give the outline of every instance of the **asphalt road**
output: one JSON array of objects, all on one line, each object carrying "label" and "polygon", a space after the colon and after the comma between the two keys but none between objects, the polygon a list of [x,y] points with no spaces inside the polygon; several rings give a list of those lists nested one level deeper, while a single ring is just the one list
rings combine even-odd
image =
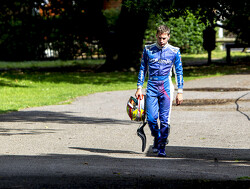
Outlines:
[{"label": "asphalt road", "polygon": [[136,91],[127,91],[105,92],[77,98],[72,104],[38,107],[0,115],[0,188],[167,188],[227,188],[250,188],[250,79],[249,74],[242,74],[210,78],[191,81],[185,83],[184,102],[182,106],[173,106],[171,118],[171,133],[169,137],[170,143],[166,148],[167,158],[158,158],[151,150],[153,140],[148,127],[144,127],[147,138],[147,146],[145,151],[141,152],[141,139],[135,134],[140,123],[130,122],[125,110],[128,98]]}]

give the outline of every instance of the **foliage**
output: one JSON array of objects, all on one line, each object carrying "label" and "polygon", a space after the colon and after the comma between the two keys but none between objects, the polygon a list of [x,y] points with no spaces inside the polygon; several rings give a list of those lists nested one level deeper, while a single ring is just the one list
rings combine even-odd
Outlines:
[{"label": "foliage", "polygon": [[39,53],[43,52],[43,47],[44,46],[40,45],[43,39],[43,35],[40,35],[43,30],[42,23],[42,19],[34,16],[34,2],[26,0],[17,1],[13,1],[3,0],[0,7],[0,26],[1,24],[0,31],[0,59],[16,60],[31,59],[36,59]]},{"label": "foliage", "polygon": [[[201,22],[205,25],[214,27],[217,20],[225,19],[225,26],[229,30],[237,33],[239,41],[249,43],[249,4],[248,0],[211,0],[209,1],[197,0],[188,1],[184,0],[161,0],[157,1],[151,0],[142,0],[138,1],[130,0],[123,0],[123,5],[118,19],[115,12],[103,12],[103,0],[69,0],[65,1],[51,0],[47,1],[41,0],[32,1],[28,0],[11,1],[7,0],[2,0],[0,10],[0,60],[32,60],[45,58],[44,50],[51,46],[57,53],[60,59],[71,59],[91,50],[89,47],[89,42],[95,40],[99,40],[106,55],[106,64],[110,64],[109,68],[114,69],[118,68],[122,70],[138,65],[142,48],[144,34],[147,27],[148,19],[149,15],[160,15],[167,21],[173,21],[173,31],[171,41],[174,44],[176,39],[175,33],[181,36],[182,32],[176,31],[174,20],[178,18],[180,23],[189,22],[191,28],[190,11]],[[201,32],[197,30],[190,37],[189,27],[183,26],[188,32],[184,32],[183,40],[178,40],[177,46],[181,46],[184,52],[199,52],[202,50],[197,45],[202,41],[195,34]],[[49,2],[47,5],[43,2]],[[197,23],[195,19],[194,25]]]},{"label": "foliage", "polygon": [[102,1],[83,0],[67,1],[50,0],[48,4],[44,4],[44,0],[31,1],[27,0],[13,1],[4,0],[1,1],[0,14],[0,52],[1,50],[0,59],[3,60],[32,60],[45,58],[44,50],[51,47],[56,53],[57,51],[60,59],[71,59],[79,54],[88,50],[88,43],[94,39],[99,39],[102,31],[106,22],[105,21],[101,11],[102,9]]},{"label": "foliage", "polygon": [[42,10],[43,17],[45,20],[47,30],[45,34],[46,36],[46,44],[52,44],[52,49],[59,52],[59,59],[73,59],[74,56],[81,55],[82,52],[88,51],[88,43],[99,36],[105,22],[101,12],[102,8],[101,1],[95,2],[88,0],[64,1],[51,0],[47,6],[42,6],[38,7]]},{"label": "foliage", "polygon": [[[237,38],[239,42],[249,44],[249,39],[248,35],[250,31],[249,17],[250,15],[249,8],[250,10],[250,4],[248,0],[213,0],[206,1],[200,0],[191,0],[193,1],[179,0],[178,1],[172,0],[156,1],[152,0],[147,0],[143,1],[135,1],[138,3],[127,3],[127,6],[141,6],[146,3],[149,5],[147,9],[150,13],[154,15],[161,14],[163,18],[167,19],[167,20],[171,17],[177,18],[181,16],[187,16],[191,11],[195,15],[196,19],[208,26],[214,27],[219,26],[237,34]],[[224,21],[223,25],[217,24],[217,21]]]},{"label": "foliage", "polygon": [[202,33],[205,28],[205,25],[197,20],[193,14],[189,13],[187,16],[183,17],[176,18],[170,17],[167,21],[163,19],[160,15],[151,18],[149,26],[151,26],[146,32],[145,38],[150,41],[154,40],[156,31],[155,26],[160,26],[158,25],[164,24],[168,26],[171,30],[170,44],[176,46],[180,48],[182,53],[189,53],[196,54],[204,52],[204,50],[202,46],[203,42],[203,38]]},{"label": "foliage", "polygon": [[232,7],[234,7],[233,10],[233,11],[228,12],[227,18],[223,20],[223,27],[228,30],[232,32],[237,35],[236,42],[236,43],[247,44],[249,45],[250,43],[249,32],[250,34],[250,13],[249,8],[250,10],[250,5],[249,1],[246,2],[242,0],[243,1],[236,1],[238,2],[233,1]]},{"label": "foliage", "polygon": [[107,24],[110,29],[110,31],[114,31],[115,30],[115,26],[116,26],[118,18],[119,18],[120,11],[121,10],[112,8],[110,9],[103,10],[103,15],[105,16],[107,23]]}]

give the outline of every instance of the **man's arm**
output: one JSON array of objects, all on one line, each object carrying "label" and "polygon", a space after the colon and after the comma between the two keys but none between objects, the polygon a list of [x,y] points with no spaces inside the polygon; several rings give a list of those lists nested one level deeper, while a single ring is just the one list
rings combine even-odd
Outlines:
[{"label": "man's arm", "polygon": [[180,51],[178,51],[176,57],[174,65],[175,65],[174,70],[175,68],[175,76],[178,89],[177,95],[176,98],[176,105],[180,105],[183,101],[183,70],[181,58]]},{"label": "man's arm", "polygon": [[176,103],[177,107],[178,105],[182,104],[183,100],[183,94],[181,93],[177,93],[176,99]]},{"label": "man's arm", "polygon": [[142,89],[140,88],[138,88],[135,94],[135,95],[138,100],[139,96],[141,100],[142,98],[141,99],[142,95]]},{"label": "man's arm", "polygon": [[143,55],[142,54],[141,64],[138,76],[137,89],[136,93],[135,94],[136,98],[142,97],[142,89],[144,82],[147,71],[147,61],[146,48],[144,48]]}]

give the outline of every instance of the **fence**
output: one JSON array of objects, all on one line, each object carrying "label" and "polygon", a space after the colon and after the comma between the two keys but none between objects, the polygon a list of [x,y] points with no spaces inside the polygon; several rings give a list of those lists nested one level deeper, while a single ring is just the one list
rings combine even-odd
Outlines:
[{"label": "fence", "polygon": [[[80,48],[80,47],[81,45],[77,45],[75,46],[79,47],[77,50],[76,48],[76,53],[74,53],[73,58],[76,59],[105,59],[106,57],[106,56],[98,40],[94,40],[96,41],[88,42],[84,42],[84,44],[82,46],[84,46],[84,48]],[[44,58],[47,59],[56,59],[60,58],[60,54],[59,51],[54,49],[52,43],[47,43],[49,44],[45,44],[46,48],[44,52]]]}]

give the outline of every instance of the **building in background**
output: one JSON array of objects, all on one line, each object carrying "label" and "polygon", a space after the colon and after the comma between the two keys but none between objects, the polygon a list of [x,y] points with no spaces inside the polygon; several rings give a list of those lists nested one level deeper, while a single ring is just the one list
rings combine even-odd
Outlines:
[{"label": "building in background", "polygon": [[122,1],[123,0],[104,0],[103,7],[104,10],[113,8],[116,9],[121,9]]}]

